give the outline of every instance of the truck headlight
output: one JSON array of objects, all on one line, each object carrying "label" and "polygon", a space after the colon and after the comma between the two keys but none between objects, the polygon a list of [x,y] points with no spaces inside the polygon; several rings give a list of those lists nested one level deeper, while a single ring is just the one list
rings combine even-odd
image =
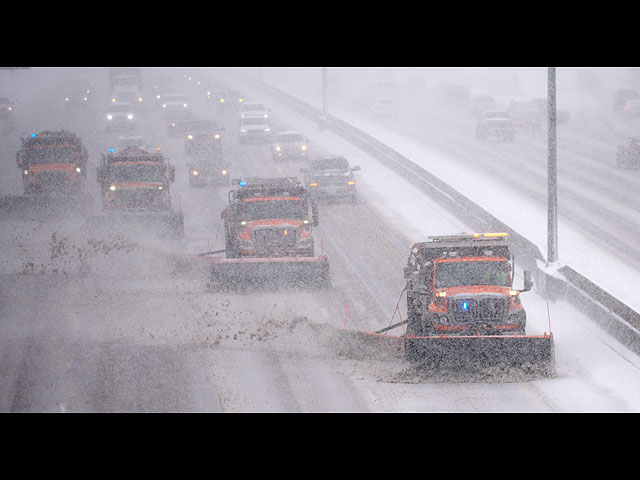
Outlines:
[{"label": "truck headlight", "polygon": [[116,191],[116,186],[114,185],[112,185],[109,187],[110,191]]},{"label": "truck headlight", "polygon": [[307,145],[302,145],[301,147],[302,151],[306,151],[307,149]]},{"label": "truck headlight", "polygon": [[220,139],[220,134],[215,134],[214,137],[215,140]]},{"label": "truck headlight", "polygon": [[75,169],[77,173],[81,173],[81,171],[82,171],[80,167],[76,167],[76,169]]},{"label": "truck headlight", "polygon": [[223,169],[221,173],[223,174],[221,175],[227,175],[228,171],[225,169]]},{"label": "truck headlight", "polygon": [[193,140],[193,135],[190,134],[186,137],[190,140]]},{"label": "truck headlight", "polygon": [[199,172],[197,170],[193,170],[192,173],[192,175],[197,176],[198,176]]}]

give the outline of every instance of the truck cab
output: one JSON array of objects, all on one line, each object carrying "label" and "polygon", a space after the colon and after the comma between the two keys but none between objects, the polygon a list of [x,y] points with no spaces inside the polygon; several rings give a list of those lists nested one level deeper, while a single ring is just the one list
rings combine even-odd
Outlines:
[{"label": "truck cab", "polygon": [[314,257],[314,241],[311,228],[318,225],[318,213],[306,190],[297,178],[288,178],[233,180],[240,188],[229,192],[229,206],[221,213],[225,226],[227,258],[252,257],[295,257],[299,256]]},{"label": "truck cab", "polygon": [[97,172],[97,179],[102,191],[103,206],[105,210],[154,210],[167,211],[171,210],[171,203],[169,185],[174,181],[175,175],[174,167],[166,164],[164,157],[160,152],[150,153],[136,147],[130,147],[117,153],[104,155],[100,166]]},{"label": "truck cab", "polygon": [[413,244],[405,271],[407,293],[408,331],[415,336],[449,335],[525,335],[526,314],[519,296],[532,288],[530,272],[525,272],[525,284],[523,289],[515,290],[513,286],[513,256],[508,246],[506,233],[482,233],[429,237],[429,241]]},{"label": "truck cab", "polygon": [[86,164],[88,160],[88,153],[80,138],[71,132],[63,131],[43,131],[22,139],[22,148],[16,153],[17,166],[21,170],[24,190],[25,194],[59,194],[83,192],[86,175]]}]

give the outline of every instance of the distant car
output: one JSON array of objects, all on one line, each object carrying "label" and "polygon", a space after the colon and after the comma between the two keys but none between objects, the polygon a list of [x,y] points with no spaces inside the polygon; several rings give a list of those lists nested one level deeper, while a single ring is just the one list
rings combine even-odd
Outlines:
[{"label": "distant car", "polygon": [[110,98],[113,103],[118,102],[128,102],[135,110],[140,111],[143,109],[143,97],[139,82],[139,78],[134,75],[119,75],[112,77],[111,81],[112,89]]},{"label": "distant car", "polygon": [[11,116],[13,112],[14,108],[13,104],[9,98],[7,97],[0,97],[0,117],[6,118]]},{"label": "distant car", "polygon": [[352,172],[361,170],[359,166],[351,167],[347,159],[343,156],[331,156],[312,160],[309,167],[300,169],[304,176],[305,186],[313,198],[349,199],[352,201],[356,201],[356,180]]},{"label": "distant car", "polygon": [[200,188],[207,186],[231,186],[231,180],[229,166],[222,157],[199,156],[191,160],[188,165],[189,171],[189,183],[191,187]]},{"label": "distant car", "polygon": [[627,145],[622,145],[618,147],[617,158],[617,168],[626,169],[636,169],[640,168],[640,137],[630,137]]},{"label": "distant car", "polygon": [[165,120],[170,120],[176,117],[184,114],[184,112],[188,110],[189,104],[184,94],[180,93],[173,92],[162,95],[161,100],[161,117]]},{"label": "distant car", "polygon": [[269,118],[269,110],[262,103],[254,102],[241,102],[239,110],[240,118],[244,118],[246,116],[262,116],[265,118]]},{"label": "distant car", "polygon": [[370,117],[375,118],[394,118],[398,116],[398,104],[397,100],[390,98],[382,98],[376,100],[369,108],[369,113]]},{"label": "distant car", "polygon": [[300,132],[292,131],[285,131],[277,134],[272,145],[272,156],[273,160],[300,159],[308,158],[308,142]]},{"label": "distant car", "polygon": [[483,112],[496,109],[497,105],[495,99],[490,95],[477,95],[472,98],[470,103],[469,110],[470,116],[474,118],[478,118]]},{"label": "distant car", "polygon": [[479,120],[476,129],[476,138],[483,141],[492,140],[496,140],[506,142],[513,142],[515,138],[515,127],[512,120],[509,118],[492,117]]},{"label": "distant car", "polygon": [[245,116],[241,121],[239,131],[239,139],[240,143],[253,142],[264,142],[262,143],[271,142],[272,137],[270,121],[262,115],[256,116]]},{"label": "distant car", "polygon": [[186,154],[202,153],[208,155],[212,155],[219,154],[222,149],[222,132],[224,128],[219,126],[215,121],[199,119],[185,121],[182,127],[185,134],[184,146]]},{"label": "distant car", "polygon": [[620,89],[615,94],[614,98],[613,111],[621,113],[630,100],[640,99],[640,92],[636,90],[632,89]]},{"label": "distant car", "polygon": [[105,132],[106,130],[107,132],[116,130],[121,131],[129,131],[135,129],[135,119],[134,110],[128,102],[114,102],[107,107]]},{"label": "distant car", "polygon": [[225,114],[239,111],[241,106],[244,102],[244,96],[238,91],[220,85],[214,86],[213,98],[216,102],[218,113]]},{"label": "distant car", "polygon": [[623,108],[622,112],[625,117],[631,118],[640,117],[640,99],[635,99],[633,100],[629,100]]}]

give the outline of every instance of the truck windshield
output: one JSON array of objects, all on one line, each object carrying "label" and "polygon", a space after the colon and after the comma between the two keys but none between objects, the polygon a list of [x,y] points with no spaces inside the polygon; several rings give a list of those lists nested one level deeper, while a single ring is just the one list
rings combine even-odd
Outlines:
[{"label": "truck windshield", "polygon": [[510,287],[510,282],[508,264],[504,261],[494,260],[496,261],[440,262],[436,264],[435,277],[435,288],[440,289],[461,286],[483,285],[492,286]]},{"label": "truck windshield", "polygon": [[26,159],[29,164],[62,163],[73,163],[77,161],[75,148],[72,146],[44,146],[40,147],[35,147],[26,151]]},{"label": "truck windshield", "polygon": [[162,166],[158,165],[135,165],[112,165],[110,172],[110,181],[115,183],[134,182],[155,182],[160,183],[164,181],[164,172]]},{"label": "truck windshield", "polygon": [[250,201],[244,202],[243,211],[243,221],[248,222],[258,220],[274,219],[303,220],[303,209],[300,199],[292,199],[290,200],[268,200]]}]

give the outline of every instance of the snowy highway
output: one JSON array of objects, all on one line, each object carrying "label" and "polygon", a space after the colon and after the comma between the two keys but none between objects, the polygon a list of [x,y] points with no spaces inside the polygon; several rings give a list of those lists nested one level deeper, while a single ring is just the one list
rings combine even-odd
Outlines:
[{"label": "snowy highway", "polygon": [[[79,134],[90,152],[87,181],[94,203],[87,217],[54,217],[38,222],[27,219],[2,219],[0,270],[0,412],[635,412],[640,411],[640,358],[605,332],[592,320],[563,302],[548,302],[533,290],[522,297],[528,316],[527,333],[540,334],[549,331],[548,307],[556,346],[557,374],[552,378],[530,378],[525,375],[435,376],[410,366],[396,349],[373,346],[350,332],[378,330],[390,324],[404,284],[403,271],[410,245],[429,235],[470,231],[469,227],[361,150],[245,85],[236,86],[246,97],[264,101],[272,110],[274,130],[300,130],[310,141],[311,154],[341,153],[363,169],[357,173],[359,202],[322,204],[314,237],[331,261],[331,286],[325,290],[301,286],[252,290],[215,289],[210,284],[208,263],[192,255],[225,247],[219,231],[221,211],[226,207],[228,188],[200,189],[190,188],[182,137],[169,137],[157,109],[149,107],[137,118],[137,132],[149,146],[161,147],[176,168],[176,182],[171,186],[173,200],[185,213],[185,239],[166,241],[151,235],[115,232],[86,218],[100,216],[101,205],[95,176],[98,159],[113,144],[113,135],[104,134],[104,109],[108,100],[106,69],[86,69],[96,83],[98,101],[83,110],[68,111],[60,101],[67,72],[39,68],[15,73],[23,79],[19,89],[22,107],[13,130],[4,130],[0,150],[0,195],[21,195],[22,187],[14,156],[22,137],[36,131],[66,128]],[[205,79],[227,78],[226,71],[168,69],[163,70],[188,97],[200,116],[224,121],[223,154],[231,160],[231,176],[299,176],[304,162],[273,162],[269,144],[240,144],[237,139],[238,124],[235,117],[220,118],[186,74]],[[436,134],[423,130],[411,133],[431,142],[464,150],[464,144],[455,140],[461,127],[450,117]],[[528,162],[515,165],[509,174],[507,159],[495,158],[511,184]],[[520,189],[526,198],[540,181],[540,164]],[[634,227],[614,231],[618,221],[607,228],[622,244]],[[147,90],[159,72],[145,68],[143,76]],[[578,156],[584,142],[578,139],[571,149]],[[490,157],[491,146],[477,147]],[[400,302],[400,314],[404,316],[406,304]],[[605,203],[591,195],[596,205]],[[520,271],[515,283],[523,283]]]}]

